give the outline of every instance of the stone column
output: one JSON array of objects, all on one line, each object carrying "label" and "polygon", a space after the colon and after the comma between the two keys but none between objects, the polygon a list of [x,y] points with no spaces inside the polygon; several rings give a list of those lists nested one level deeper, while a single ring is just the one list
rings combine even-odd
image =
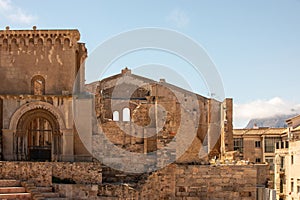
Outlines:
[{"label": "stone column", "polygon": [[65,130],[61,130],[63,134],[62,135],[62,155],[61,157],[62,161],[70,161],[70,162],[74,161],[74,136],[73,129],[63,129]]},{"label": "stone column", "polygon": [[2,129],[3,139],[3,159],[6,160],[10,161],[14,159],[14,155],[13,148],[14,144],[13,143],[14,134],[14,130],[6,129]]}]

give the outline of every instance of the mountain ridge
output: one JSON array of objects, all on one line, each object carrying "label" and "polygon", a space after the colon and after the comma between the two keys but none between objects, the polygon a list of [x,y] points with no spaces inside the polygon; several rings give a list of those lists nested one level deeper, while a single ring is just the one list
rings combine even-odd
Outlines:
[{"label": "mountain ridge", "polygon": [[295,113],[293,114],[285,114],[277,115],[270,117],[262,118],[258,118],[252,119],[250,120],[245,128],[247,129],[255,127],[261,127],[278,128],[285,128],[287,127],[286,120],[295,116],[299,114]]}]

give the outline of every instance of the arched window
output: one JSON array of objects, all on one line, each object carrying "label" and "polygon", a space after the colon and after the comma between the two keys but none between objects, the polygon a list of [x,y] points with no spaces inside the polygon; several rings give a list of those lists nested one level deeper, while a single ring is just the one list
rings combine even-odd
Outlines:
[{"label": "arched window", "polygon": [[119,121],[119,112],[118,111],[114,111],[113,114],[113,121]]},{"label": "arched window", "polygon": [[45,94],[45,80],[42,76],[38,75],[32,78],[31,85],[31,93],[34,95],[41,95]]},{"label": "arched window", "polygon": [[130,109],[128,108],[124,108],[123,111],[123,121],[130,121]]}]

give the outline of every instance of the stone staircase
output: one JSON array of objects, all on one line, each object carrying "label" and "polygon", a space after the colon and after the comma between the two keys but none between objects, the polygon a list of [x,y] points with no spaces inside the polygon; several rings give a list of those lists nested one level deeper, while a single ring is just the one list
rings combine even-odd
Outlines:
[{"label": "stone staircase", "polygon": [[22,186],[20,181],[16,180],[0,180],[0,199],[3,200],[15,199],[20,200],[31,200],[32,198],[30,193],[26,192],[26,191],[25,187]]},{"label": "stone staircase", "polygon": [[0,200],[8,200],[12,199],[17,200],[68,200],[68,198],[66,198],[60,197],[59,193],[54,192],[53,187],[36,187],[34,184],[30,183],[22,182],[18,180],[0,180]]}]

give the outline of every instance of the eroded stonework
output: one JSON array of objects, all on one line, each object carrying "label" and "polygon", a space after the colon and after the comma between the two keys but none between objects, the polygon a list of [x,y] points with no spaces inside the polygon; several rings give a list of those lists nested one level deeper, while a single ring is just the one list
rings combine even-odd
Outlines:
[{"label": "eroded stonework", "polygon": [[[62,197],[73,199],[240,199],[255,199],[258,194],[257,186],[261,188],[269,177],[266,165],[232,165],[208,164],[211,158],[226,158],[227,152],[233,151],[232,120],[232,99],[226,99],[222,102],[207,98],[167,83],[165,80],[156,81],[132,74],[126,67],[121,73],[85,86],[84,61],[88,55],[84,44],[79,42],[80,36],[78,30],[38,30],[35,26],[32,30],[0,30],[0,131],[1,147],[0,178],[27,181],[38,186],[50,186]],[[101,155],[103,159],[120,161],[125,166],[132,169],[143,168],[145,173],[126,173],[116,166],[105,166],[96,155]],[[112,151],[108,143],[118,148],[139,155],[153,154],[153,160],[135,158]],[[61,184],[66,180],[74,184]],[[85,88],[95,96],[86,93]],[[170,164],[170,160],[176,162]]]},{"label": "eroded stonework", "polygon": [[[96,115],[98,119],[100,131],[104,132],[107,139],[115,145],[129,152],[144,153],[157,152],[157,165],[162,166],[172,157],[179,163],[208,163],[209,159],[216,157],[221,158],[221,151],[233,151],[232,132],[232,99],[227,99],[222,102],[201,96],[170,84],[162,80],[158,82],[150,79],[132,74],[128,68],[124,68],[121,73],[104,79],[86,86],[87,90],[95,94],[95,99]],[[127,163],[126,156],[118,153],[114,157],[109,150],[109,156],[116,158],[124,158],[123,163]],[[94,141],[94,146],[102,146],[106,144]],[[101,149],[99,153],[105,158],[105,152]],[[141,158],[141,164],[145,161]]]}]

